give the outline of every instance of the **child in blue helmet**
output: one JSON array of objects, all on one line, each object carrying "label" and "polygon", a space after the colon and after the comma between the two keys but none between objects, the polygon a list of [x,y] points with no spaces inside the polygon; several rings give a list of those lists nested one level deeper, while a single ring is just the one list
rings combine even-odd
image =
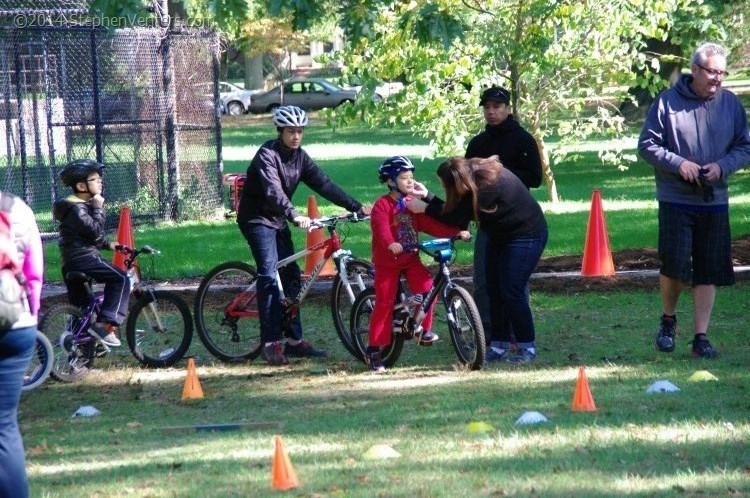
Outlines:
[{"label": "child in blue helmet", "polygon": [[[427,292],[432,284],[431,274],[421,262],[418,253],[414,251],[404,251],[404,247],[415,247],[418,243],[418,232],[425,232],[436,237],[450,237],[459,234],[467,241],[470,237],[469,232],[447,225],[421,213],[415,214],[406,209],[406,203],[415,186],[414,173],[415,167],[409,159],[403,156],[394,156],[383,162],[378,169],[379,179],[388,186],[389,192],[376,201],[371,212],[372,246],[372,259],[375,269],[374,283],[376,295],[375,306],[369,323],[369,337],[366,358],[370,371],[385,372],[380,350],[392,342],[393,304],[397,294],[400,275],[404,274],[410,289],[414,294]],[[422,345],[430,345],[439,338],[431,331],[432,321],[432,310],[430,309],[423,323]]]}]

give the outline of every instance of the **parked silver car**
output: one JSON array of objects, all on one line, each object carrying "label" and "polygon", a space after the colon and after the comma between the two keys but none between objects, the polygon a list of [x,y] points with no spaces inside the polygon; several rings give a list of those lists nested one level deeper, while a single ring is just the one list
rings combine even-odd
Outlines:
[{"label": "parked silver car", "polygon": [[[295,105],[307,110],[312,110],[326,108],[333,108],[345,102],[354,102],[359,91],[355,89],[345,89],[333,84],[323,78],[293,78],[284,83],[283,105]],[[269,112],[282,104],[281,97],[281,87],[277,86],[267,92],[253,95],[250,105],[250,111],[256,113]]]},{"label": "parked silver car", "polygon": [[219,82],[219,87],[220,99],[226,106],[226,113],[230,115],[239,115],[247,112],[250,106],[253,95],[262,92],[261,90],[246,90],[228,82]]}]

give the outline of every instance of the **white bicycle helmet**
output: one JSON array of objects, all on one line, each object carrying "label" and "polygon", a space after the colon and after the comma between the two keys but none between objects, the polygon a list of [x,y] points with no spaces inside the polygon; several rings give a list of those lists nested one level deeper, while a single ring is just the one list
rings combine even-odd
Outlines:
[{"label": "white bicycle helmet", "polygon": [[308,118],[304,110],[296,106],[287,105],[289,106],[283,106],[276,108],[273,112],[273,121],[276,126],[280,128],[289,127],[304,127],[308,125]]}]

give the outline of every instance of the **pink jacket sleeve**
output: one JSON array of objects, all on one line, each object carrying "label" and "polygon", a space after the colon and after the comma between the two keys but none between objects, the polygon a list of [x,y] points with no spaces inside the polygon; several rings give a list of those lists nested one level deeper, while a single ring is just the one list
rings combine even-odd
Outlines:
[{"label": "pink jacket sleeve", "polygon": [[43,259],[43,248],[39,231],[35,221],[29,230],[29,239],[24,260],[24,264],[22,270],[27,280],[27,285],[29,293],[29,304],[32,315],[37,319],[40,306],[44,270]]}]

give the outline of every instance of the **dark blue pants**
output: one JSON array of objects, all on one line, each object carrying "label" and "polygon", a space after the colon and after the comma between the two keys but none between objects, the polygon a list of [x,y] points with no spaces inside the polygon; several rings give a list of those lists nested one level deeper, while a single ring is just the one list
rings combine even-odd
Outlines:
[{"label": "dark blue pants", "polygon": [[[70,258],[62,268],[63,278],[68,272],[75,271],[83,272],[95,281],[104,283],[104,299],[98,320],[112,323],[119,326],[124,322],[128,311],[130,288],[130,282],[125,271],[98,255],[84,254]],[[88,305],[88,295],[82,282],[70,282],[66,281],[69,302],[74,305],[82,307]]]},{"label": "dark blue pants", "polygon": [[491,332],[490,305],[486,282],[485,263],[488,241],[488,237],[485,231],[478,228],[475,236],[473,270],[473,297],[478,309],[488,343]]},{"label": "dark blue pants", "polygon": [[[281,229],[275,229],[259,224],[246,223],[240,228],[250,247],[251,252],[255,261],[258,274],[257,293],[261,338],[262,342],[270,342],[282,340],[282,335],[295,340],[302,340],[301,319],[299,309],[287,329],[282,331],[282,318],[281,297],[276,281],[276,266],[278,261],[294,254],[294,249],[290,231],[287,225]],[[301,270],[295,261],[278,270],[286,296],[295,296],[300,288],[300,280]]]},{"label": "dark blue pants", "polygon": [[35,340],[36,326],[12,330],[0,335],[0,497],[17,497],[24,498],[28,496],[28,485],[25,467],[24,449],[18,423],[18,410],[24,374],[28,367],[31,357]]},{"label": "dark blue pants", "polygon": [[517,345],[522,348],[533,347],[535,339],[535,330],[529,301],[528,282],[547,243],[548,232],[546,230],[535,236],[518,238],[504,244],[498,244],[489,239],[485,261],[488,294],[491,304],[490,311],[493,341],[511,342],[510,329],[503,324],[510,323]]}]

